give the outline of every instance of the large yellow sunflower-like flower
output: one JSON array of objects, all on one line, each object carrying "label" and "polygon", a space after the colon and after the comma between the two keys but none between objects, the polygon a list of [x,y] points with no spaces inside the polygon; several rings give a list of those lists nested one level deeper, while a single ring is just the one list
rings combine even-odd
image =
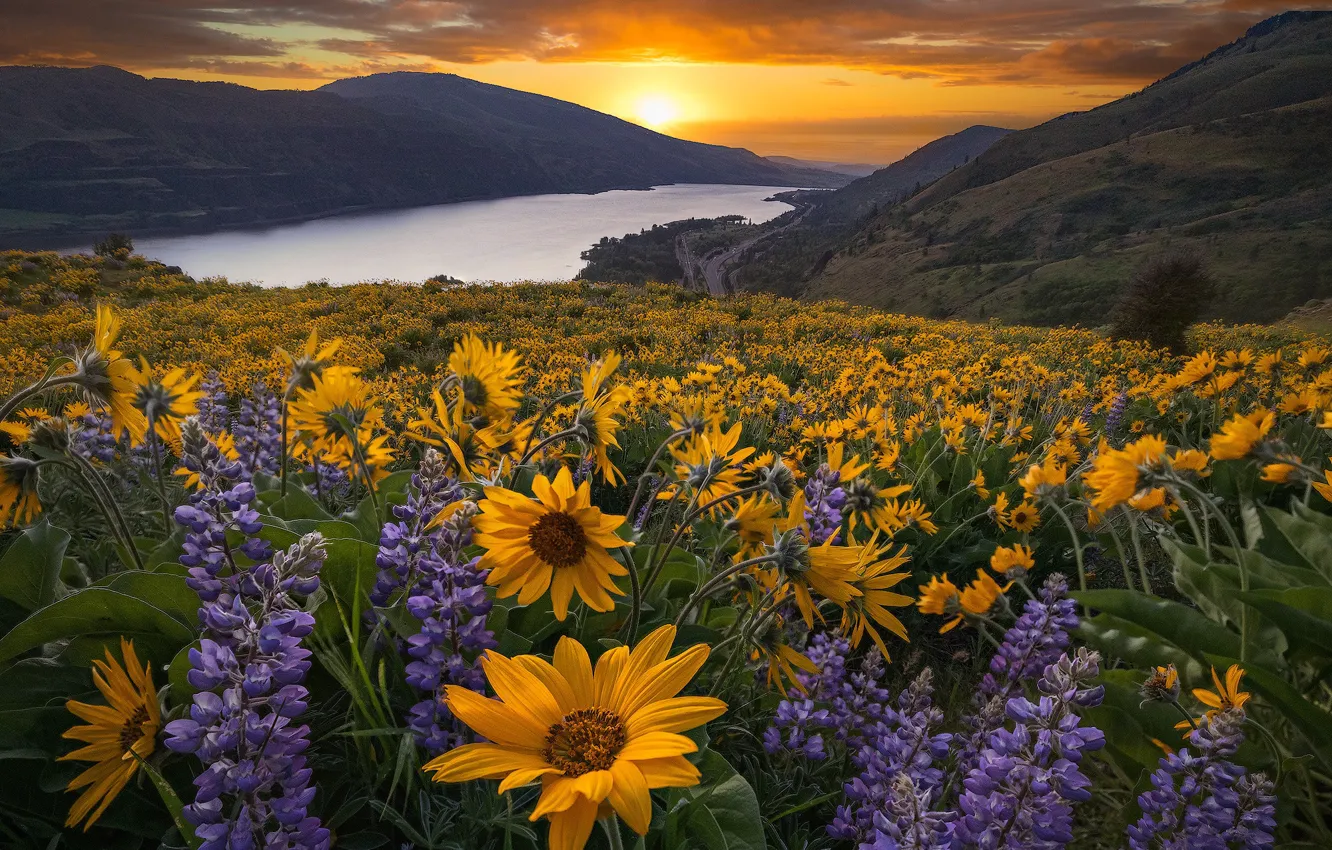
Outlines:
[{"label": "large yellow sunflower-like flower", "polygon": [[311,451],[349,472],[361,471],[374,483],[387,475],[394,456],[385,436],[376,437],[374,431],[383,424],[383,408],[371,398],[368,387],[354,367],[332,366],[315,375],[309,388],[300,388],[290,408],[293,424],[309,443]]},{"label": "large yellow sunflower-like flower", "polygon": [[138,372],[133,363],[114,347],[121,330],[120,320],[108,305],[99,305],[96,312],[95,329],[91,344],[79,352],[75,359],[74,381],[90,405],[108,410],[111,419],[113,435],[119,436],[127,431],[134,446],[141,443],[147,431],[147,421],[134,403],[138,390]]},{"label": "large yellow sunflower-like flower", "polygon": [[562,468],[553,482],[539,474],[531,485],[536,499],[499,487],[485,487],[485,499],[479,503],[481,513],[474,521],[476,544],[486,549],[480,565],[491,570],[486,583],[498,587],[498,596],[504,598],[518,594],[518,603],[529,606],[550,589],[553,610],[558,620],[565,620],[574,590],[591,609],[603,612],[614,610],[612,595],[624,595],[611,578],[628,574],[626,568],[612,558],[606,549],[632,545],[615,534],[626,517],[605,514],[591,504],[590,481],[585,480],[575,489],[569,469]]},{"label": "large yellow sunflower-like flower", "polygon": [[424,765],[441,782],[500,779],[499,794],[540,780],[543,792],[529,819],[545,817],[551,822],[548,845],[552,850],[581,850],[604,806],[619,815],[638,835],[647,834],[652,816],[650,789],[695,786],[701,775],[683,756],[698,749],[683,733],[725,713],[727,704],[714,698],[677,696],[707,660],[709,648],[699,644],[669,658],[675,627],[664,626],[649,634],[632,650],[618,646],[602,655],[594,670],[586,650],[575,640],[563,636],[556,647],[552,663],[533,655],[510,658],[488,651],[480,663],[499,699],[489,699],[463,687],[447,685],[445,700],[453,715],[489,741],[460,746]]},{"label": "large yellow sunflower-like flower", "polygon": [[180,441],[180,424],[186,418],[198,413],[198,403],[204,394],[195,387],[199,380],[198,375],[188,375],[183,368],[170,369],[159,377],[145,359],[141,359],[141,369],[136,370],[134,378],[136,389],[133,403],[135,408],[142,413],[146,421],[151,424],[156,435],[168,445],[178,445]]},{"label": "large yellow sunflower-like flower", "polygon": [[1123,450],[1112,450],[1103,444],[1091,468],[1083,477],[1088,487],[1095,491],[1091,498],[1091,504],[1096,511],[1103,514],[1116,506],[1127,502],[1144,488],[1140,482],[1140,473],[1145,469],[1149,470],[1159,465],[1166,452],[1166,443],[1163,437],[1149,434],[1129,444]]},{"label": "large yellow sunflower-like flower", "polygon": [[[676,462],[676,472],[679,479],[698,491],[697,504],[704,505],[739,490],[744,472],[743,465],[754,452],[753,447],[739,447],[742,425],[738,422],[726,431],[719,426],[709,426],[706,431],[686,439],[681,446],[672,446],[671,452]],[[676,496],[675,486],[666,486],[659,494],[659,499],[670,499]],[[723,506],[719,505],[712,510],[719,511]]]},{"label": "large yellow sunflower-like flower", "polygon": [[70,828],[83,820],[85,831],[98,819],[137,771],[140,762],[155,751],[157,734],[161,726],[160,711],[148,664],[140,664],[131,641],[121,638],[122,667],[107,648],[105,661],[95,661],[94,682],[110,705],[93,705],[71,700],[65,705],[70,712],[90,725],[70,727],[62,737],[84,742],[84,746],[58,759],[96,762],[69,783],[67,791],[84,789],[72,807],[65,825]]},{"label": "large yellow sunflower-like flower", "polygon": [[13,525],[17,527],[29,524],[42,512],[37,489],[39,465],[36,461],[20,456],[0,455],[0,529]]},{"label": "large yellow sunflower-like flower", "polygon": [[521,405],[524,367],[519,356],[515,351],[505,349],[498,343],[487,343],[472,333],[456,343],[447,365],[458,379],[465,413],[483,416],[489,420],[502,419],[512,414]]},{"label": "large yellow sunflower-like flower", "polygon": [[1230,460],[1244,458],[1268,434],[1275,422],[1275,415],[1269,410],[1259,410],[1247,415],[1238,415],[1225,423],[1220,431],[1211,437],[1210,454],[1215,460]]},{"label": "large yellow sunflower-like flower", "polygon": [[946,633],[961,623],[963,619],[959,590],[947,576],[932,576],[929,582],[924,588],[920,588],[917,606],[921,613],[942,616],[947,616],[952,618],[939,629],[940,634]]},{"label": "large yellow sunflower-like flower", "polygon": [[609,459],[608,451],[611,447],[620,448],[617,437],[620,421],[632,396],[631,390],[623,384],[611,386],[608,381],[622,360],[618,354],[610,352],[601,360],[587,367],[582,374],[583,400],[574,421],[581,430],[596,468],[606,483],[612,485],[624,480],[624,476]]},{"label": "large yellow sunflower-like flower", "polygon": [[865,633],[869,635],[886,660],[890,659],[888,649],[876,626],[886,629],[905,641],[910,641],[905,627],[887,608],[909,606],[915,601],[910,597],[890,590],[911,575],[905,571],[899,571],[907,562],[906,547],[902,546],[897,552],[885,555],[889,547],[879,547],[872,541],[861,549],[860,558],[850,583],[859,593],[849,601],[843,611],[841,630],[853,647],[858,647]]}]

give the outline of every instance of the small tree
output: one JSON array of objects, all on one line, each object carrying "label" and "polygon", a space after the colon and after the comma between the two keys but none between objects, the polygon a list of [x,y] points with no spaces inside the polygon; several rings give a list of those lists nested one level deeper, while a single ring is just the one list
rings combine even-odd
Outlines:
[{"label": "small tree", "polygon": [[133,241],[129,235],[121,233],[111,233],[104,239],[95,243],[93,250],[96,255],[106,257],[126,257],[133,252]]},{"label": "small tree", "polygon": [[1118,339],[1139,340],[1178,354],[1185,349],[1185,332],[1201,315],[1213,296],[1214,285],[1199,256],[1192,253],[1175,253],[1151,259],[1139,268],[1129,283],[1111,315],[1111,337]]}]

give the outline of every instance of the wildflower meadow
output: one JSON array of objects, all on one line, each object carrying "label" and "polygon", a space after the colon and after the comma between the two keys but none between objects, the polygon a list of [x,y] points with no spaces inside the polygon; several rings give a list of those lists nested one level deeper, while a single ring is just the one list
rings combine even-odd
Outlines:
[{"label": "wildflower meadow", "polygon": [[455,848],[647,850],[797,848],[1332,848],[1332,340],[1288,327],[1196,325],[1182,355],[1081,330],[970,324],[753,295],[714,301],[672,286],[382,284],[269,290],[189,277],[139,257],[3,253],[0,262],[0,845],[9,848]]}]

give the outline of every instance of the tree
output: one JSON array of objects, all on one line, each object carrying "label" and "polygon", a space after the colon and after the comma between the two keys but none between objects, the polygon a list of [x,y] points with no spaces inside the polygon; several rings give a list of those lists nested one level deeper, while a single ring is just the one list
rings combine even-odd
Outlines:
[{"label": "tree", "polygon": [[104,239],[94,244],[94,253],[99,256],[107,257],[128,256],[133,250],[133,241],[129,235],[121,233],[111,233]]},{"label": "tree", "polygon": [[1113,338],[1139,340],[1178,354],[1185,349],[1184,331],[1202,315],[1214,292],[1214,285],[1199,256],[1192,253],[1174,253],[1150,259],[1137,270],[1112,313],[1110,334]]}]

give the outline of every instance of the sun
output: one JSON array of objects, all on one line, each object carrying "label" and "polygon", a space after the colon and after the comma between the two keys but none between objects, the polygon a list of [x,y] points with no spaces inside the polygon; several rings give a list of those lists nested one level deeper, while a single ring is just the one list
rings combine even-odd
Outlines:
[{"label": "sun", "polygon": [[639,100],[635,107],[635,114],[639,122],[653,129],[657,129],[668,125],[677,119],[680,111],[676,103],[663,95],[649,95]]}]

